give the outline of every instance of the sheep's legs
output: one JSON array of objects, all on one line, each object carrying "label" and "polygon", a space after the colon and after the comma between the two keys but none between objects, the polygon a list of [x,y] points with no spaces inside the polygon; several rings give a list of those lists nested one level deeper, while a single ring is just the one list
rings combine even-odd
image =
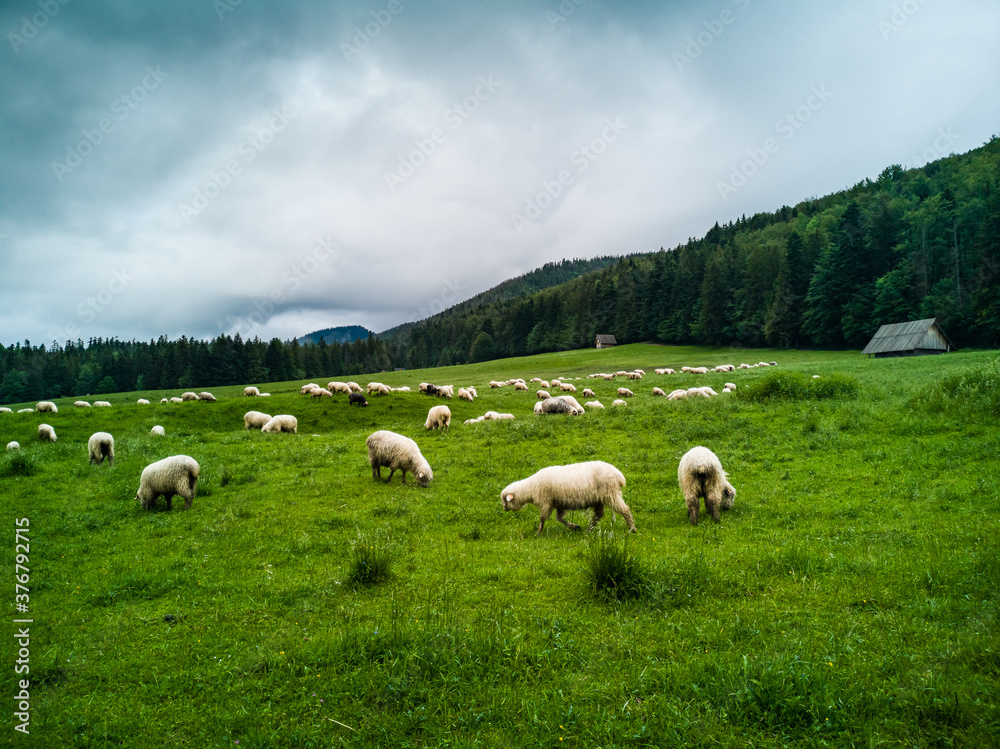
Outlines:
[{"label": "sheep's legs", "polygon": [[593,507],[593,516],[591,521],[588,527],[588,531],[591,531],[603,517],[605,508],[603,504],[598,504]]},{"label": "sheep's legs", "polygon": [[[386,484],[391,483],[391,480],[396,470],[395,468],[391,468],[390,473],[388,477],[385,481]],[[405,475],[404,473],[403,479],[404,479],[403,483],[405,483]]]},{"label": "sheep's legs", "polygon": [[634,519],[629,507],[626,504],[621,512],[621,513],[626,522],[630,532],[637,533],[637,530]]},{"label": "sheep's legs", "polygon": [[540,520],[538,528],[535,535],[536,537],[542,532],[545,522],[549,517],[551,513],[551,509],[547,509],[540,512]]},{"label": "sheep's legs", "polygon": [[697,525],[700,500],[699,496],[695,495],[694,496],[686,495],[685,500],[688,509],[689,521],[691,525]]},{"label": "sheep's legs", "polygon": [[372,468],[373,480],[381,481],[381,467],[379,464],[375,464]]},{"label": "sheep's legs", "polygon": [[720,521],[720,510],[721,498],[718,492],[713,492],[705,495],[705,506],[706,512],[711,514],[716,523]]},{"label": "sheep's legs", "polygon": [[172,495],[164,495],[166,500],[168,510],[172,510]]},{"label": "sheep's legs", "polygon": [[[569,528],[574,531],[580,531],[581,527],[577,524],[571,523],[565,520],[564,517],[566,510],[564,509],[557,509],[557,520],[565,525]],[[595,507],[595,517],[597,511]],[[592,521],[591,528],[593,525]],[[603,507],[600,508],[603,510]]]}]

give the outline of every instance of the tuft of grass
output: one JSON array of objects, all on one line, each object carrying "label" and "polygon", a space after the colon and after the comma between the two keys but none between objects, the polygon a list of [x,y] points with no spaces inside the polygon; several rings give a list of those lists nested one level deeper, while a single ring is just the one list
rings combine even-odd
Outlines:
[{"label": "tuft of grass", "polygon": [[348,582],[352,585],[359,587],[367,587],[388,581],[393,575],[392,567],[395,555],[390,543],[379,535],[369,537],[361,533],[352,545],[351,556],[349,564]]},{"label": "tuft of grass", "polygon": [[969,411],[995,416],[1000,415],[1000,357],[983,364],[966,368],[946,374],[938,380],[928,384],[917,393],[913,403],[932,411],[957,408]]},{"label": "tuft of grass", "polygon": [[36,474],[38,470],[38,462],[33,454],[22,450],[14,450],[6,453],[0,465],[0,476],[6,477],[25,476],[32,476]]},{"label": "tuft of grass", "polygon": [[628,538],[617,539],[613,531],[599,531],[591,538],[585,557],[584,571],[588,586],[596,597],[603,600],[626,601],[639,599],[647,593],[649,576],[645,567],[629,548]]},{"label": "tuft of grass", "polygon": [[754,382],[737,391],[740,397],[757,402],[785,400],[813,400],[850,398],[856,396],[859,390],[857,380],[851,376],[835,373],[815,379],[801,372],[792,370],[770,372]]}]

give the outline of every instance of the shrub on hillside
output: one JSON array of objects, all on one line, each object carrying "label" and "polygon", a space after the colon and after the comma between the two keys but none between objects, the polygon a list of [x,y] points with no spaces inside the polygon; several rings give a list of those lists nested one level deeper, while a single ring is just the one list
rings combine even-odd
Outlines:
[{"label": "shrub on hillside", "polygon": [[589,588],[599,599],[621,601],[638,599],[644,595],[648,586],[648,575],[644,567],[629,549],[627,537],[618,540],[612,531],[596,533],[590,541],[585,559],[585,574]]},{"label": "shrub on hillside", "polygon": [[380,537],[368,537],[361,534],[353,544],[348,574],[348,582],[352,585],[360,587],[370,586],[386,581],[392,577],[392,564],[394,555],[390,544],[384,539]]},{"label": "shrub on hillside", "polygon": [[993,415],[1000,415],[1000,358],[991,361],[984,365],[969,367],[944,375],[941,379],[923,388],[914,399],[916,403],[932,409],[957,406],[968,408],[977,412]]},{"label": "shrub on hillside", "polygon": [[5,454],[0,462],[0,476],[8,477],[19,476],[33,476],[37,471],[38,467],[37,460],[34,455],[23,450],[15,450]]},{"label": "shrub on hillside", "polygon": [[814,400],[853,397],[859,392],[857,381],[853,378],[839,373],[816,378],[794,371],[777,371],[768,373],[759,379],[746,385],[737,391],[741,398],[745,398],[759,402],[774,400]]}]

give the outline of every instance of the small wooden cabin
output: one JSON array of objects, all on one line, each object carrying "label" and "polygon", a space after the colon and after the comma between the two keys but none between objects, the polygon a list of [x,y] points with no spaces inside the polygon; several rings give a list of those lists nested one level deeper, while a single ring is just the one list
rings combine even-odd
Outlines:
[{"label": "small wooden cabin", "polygon": [[883,325],[861,353],[878,358],[942,354],[952,351],[954,347],[944,332],[938,325],[935,318]]},{"label": "small wooden cabin", "polygon": [[597,334],[595,344],[597,349],[601,349],[613,347],[617,344],[615,336],[613,335]]}]

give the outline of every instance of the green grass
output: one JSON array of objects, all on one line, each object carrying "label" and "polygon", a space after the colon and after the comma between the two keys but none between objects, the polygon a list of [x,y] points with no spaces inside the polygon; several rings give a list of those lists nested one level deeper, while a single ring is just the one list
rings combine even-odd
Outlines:
[{"label": "green grass", "polygon": [[[412,392],[370,398],[367,410],[299,395],[300,382],[257,384],[272,398],[242,399],[242,387],[210,388],[220,401],[159,405],[172,392],[106,396],[112,409],[79,409],[60,399],[58,414],[0,414],[0,444],[19,440],[20,453],[0,455],[0,507],[9,542],[0,546],[3,569],[15,574],[15,518],[30,519],[30,612],[18,615],[9,587],[9,619],[31,617],[31,734],[26,738],[8,726],[5,743],[27,746],[369,747],[420,746],[990,747],[1000,734],[1000,638],[1000,429],[990,407],[997,352],[871,361],[855,353],[754,351],[635,345],[357,378],[413,387],[422,381],[477,386],[476,402],[448,401],[454,417],[449,433],[423,431],[427,408],[442,401]],[[553,520],[536,539],[537,509],[502,512],[500,489],[547,465],[603,459],[622,469],[638,535],[609,511],[594,532],[575,533]],[[533,417],[534,394],[488,388],[489,379],[571,376],[644,367],[627,407],[573,417]],[[734,509],[690,527],[675,473],[680,455],[701,443],[718,453],[737,491]],[[428,489],[372,482],[364,440],[383,427],[416,439],[436,476]],[[193,507],[142,511],[134,498],[143,466],[178,452],[198,459],[202,471]],[[244,432],[241,416],[249,409],[297,415],[298,435]],[[709,375],[653,375],[653,367],[771,361],[780,366]],[[706,384],[720,392],[727,380],[738,384],[737,394],[670,402],[650,390]],[[85,442],[95,430],[115,435],[115,465],[89,466]],[[15,642],[9,637],[2,653],[4,694],[15,695]],[[579,380],[609,407],[620,381]],[[488,410],[515,413],[515,421],[461,423]],[[40,443],[35,435],[42,420],[56,427],[58,443]],[[586,528],[590,511],[567,517]],[[166,427],[164,438],[148,435],[154,423]]]}]

